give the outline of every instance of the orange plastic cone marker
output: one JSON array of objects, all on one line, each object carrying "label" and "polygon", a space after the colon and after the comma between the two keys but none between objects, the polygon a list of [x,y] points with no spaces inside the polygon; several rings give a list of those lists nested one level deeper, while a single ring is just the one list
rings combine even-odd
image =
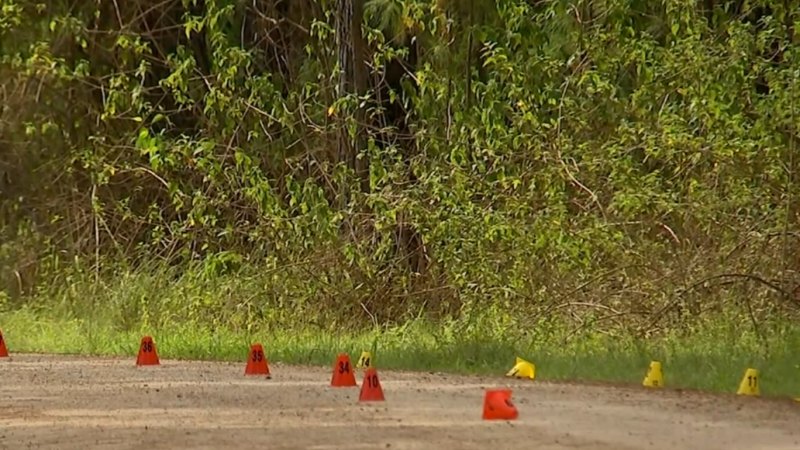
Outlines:
[{"label": "orange plastic cone marker", "polygon": [[144,336],[141,341],[140,348],[137,358],[136,366],[151,365],[159,365],[160,363],[157,353],[156,346],[151,336]]},{"label": "orange plastic cone marker", "polygon": [[336,387],[346,387],[357,386],[357,385],[348,353],[342,353],[338,355],[337,360],[334,366],[332,375],[331,386]]},{"label": "orange plastic cone marker", "polygon": [[270,373],[267,359],[264,352],[262,344],[256,343],[251,346],[245,371],[245,375],[266,375],[269,379]]},{"label": "orange plastic cone marker", "polygon": [[360,393],[359,400],[360,402],[369,401],[383,401],[385,400],[381,385],[377,374],[377,370],[373,367],[369,367],[365,372]]},{"label": "orange plastic cone marker", "polygon": [[1,331],[0,332],[0,357],[9,357],[9,355],[7,347]]},{"label": "orange plastic cone marker", "polygon": [[483,415],[483,420],[515,420],[518,416],[518,411],[514,404],[510,400],[511,394],[511,390],[507,389],[495,389],[486,391],[484,402]]}]

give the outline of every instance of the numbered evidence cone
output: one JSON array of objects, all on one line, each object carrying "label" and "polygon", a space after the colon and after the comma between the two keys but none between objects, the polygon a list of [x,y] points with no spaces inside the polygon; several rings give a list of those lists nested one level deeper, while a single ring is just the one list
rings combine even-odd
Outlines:
[{"label": "numbered evidence cone", "polygon": [[356,368],[360,368],[367,369],[372,367],[373,358],[370,352],[363,351],[357,363]]},{"label": "numbered evidence cone", "polygon": [[0,331],[0,357],[4,358],[9,357],[8,349],[7,348],[4,337],[3,336],[2,331]]},{"label": "numbered evidence cone", "polygon": [[516,357],[515,366],[506,373],[506,377],[527,378],[533,380],[535,377],[535,366],[534,364],[522,359],[523,358]]},{"label": "numbered evidence cone", "polygon": [[377,370],[372,366],[365,371],[359,398],[359,402],[372,401],[383,401],[385,400],[381,385],[377,374]]},{"label": "numbered evidence cone", "polygon": [[663,378],[663,374],[661,364],[659,361],[651,361],[648,371],[644,379],[642,384],[646,387],[657,388],[663,387],[664,383]]},{"label": "numbered evidence cone", "polygon": [[516,407],[510,400],[512,393],[510,389],[492,389],[486,391],[485,396],[482,416],[484,420],[513,420],[518,418],[518,411]]},{"label": "numbered evidence cone", "polygon": [[264,352],[262,344],[256,343],[251,345],[245,370],[245,375],[266,375],[267,378],[271,378],[267,359]]},{"label": "numbered evidence cone", "polygon": [[136,363],[137,366],[157,365],[161,364],[158,357],[156,346],[151,336],[144,336],[141,340],[140,347]]},{"label": "numbered evidence cone", "polygon": [[357,386],[357,385],[348,353],[340,353],[338,356],[333,368],[333,372],[331,382],[331,386],[336,387],[348,387]]},{"label": "numbered evidence cone", "polygon": [[745,373],[740,383],[737,393],[739,395],[758,396],[760,395],[759,380],[759,375],[757,370],[752,368],[748,368]]}]

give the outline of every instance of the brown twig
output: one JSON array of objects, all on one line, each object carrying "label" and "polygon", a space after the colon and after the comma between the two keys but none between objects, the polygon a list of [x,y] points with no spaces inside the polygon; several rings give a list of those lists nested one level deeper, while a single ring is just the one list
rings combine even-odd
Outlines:
[{"label": "brown twig", "polygon": [[[785,290],[776,284],[755,275],[750,274],[732,273],[724,273],[704,278],[694,283],[679,291],[674,299],[670,301],[653,314],[653,318],[645,329],[653,328],[662,318],[665,312],[673,307],[681,301],[681,297],[688,292],[711,281],[726,278],[745,279],[743,280],[755,281],[768,287],[780,293],[784,300],[786,300],[800,308],[800,301],[795,299]],[[754,326],[757,326],[754,321]],[[752,316],[752,310],[750,312]]]}]

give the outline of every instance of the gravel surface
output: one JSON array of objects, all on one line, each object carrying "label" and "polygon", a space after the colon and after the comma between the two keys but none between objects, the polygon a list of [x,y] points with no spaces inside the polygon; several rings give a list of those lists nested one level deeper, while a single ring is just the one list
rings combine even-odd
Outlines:
[{"label": "gravel surface", "polygon": [[[228,363],[162,360],[160,366],[135,367],[135,358],[118,359],[16,354],[0,360],[0,449],[224,449],[253,448],[278,449],[460,449],[692,449],[715,450],[800,449],[800,403],[725,395],[625,387],[553,383],[497,377],[474,377],[378,370],[386,402],[359,403],[359,388],[330,388],[331,367],[296,367],[270,363],[272,378],[244,376],[244,363]],[[485,388],[511,387],[520,418],[513,421],[483,421],[481,415]]]}]

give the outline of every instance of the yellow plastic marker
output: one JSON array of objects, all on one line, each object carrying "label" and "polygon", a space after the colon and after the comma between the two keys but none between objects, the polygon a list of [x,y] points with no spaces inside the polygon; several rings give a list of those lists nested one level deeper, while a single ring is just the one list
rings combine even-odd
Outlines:
[{"label": "yellow plastic marker", "polygon": [[370,367],[372,367],[373,360],[372,356],[370,352],[364,351],[361,355],[356,365],[357,368],[362,368],[366,369]]},{"label": "yellow plastic marker", "polygon": [[664,382],[662,368],[660,361],[651,361],[648,371],[643,381],[643,386],[653,388],[660,388],[664,386]]},{"label": "yellow plastic marker", "polygon": [[760,396],[759,378],[758,370],[752,368],[748,368],[745,372],[744,376],[741,381],[737,393],[739,395]]},{"label": "yellow plastic marker", "polygon": [[508,371],[506,375],[507,377],[528,378],[532,380],[535,378],[535,365],[516,356],[515,365],[512,369]]}]

